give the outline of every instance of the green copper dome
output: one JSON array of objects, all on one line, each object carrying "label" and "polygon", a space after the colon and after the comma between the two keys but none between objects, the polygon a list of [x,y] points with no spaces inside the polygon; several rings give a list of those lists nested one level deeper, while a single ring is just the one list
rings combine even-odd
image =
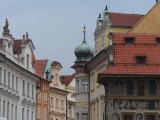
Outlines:
[{"label": "green copper dome", "polygon": [[88,61],[92,58],[94,53],[94,49],[90,46],[88,45],[85,39],[85,31],[86,33],[85,26],[83,31],[84,33],[84,39],[82,43],[83,44],[81,44],[75,48],[75,54],[77,58],[76,62],[77,61]]}]

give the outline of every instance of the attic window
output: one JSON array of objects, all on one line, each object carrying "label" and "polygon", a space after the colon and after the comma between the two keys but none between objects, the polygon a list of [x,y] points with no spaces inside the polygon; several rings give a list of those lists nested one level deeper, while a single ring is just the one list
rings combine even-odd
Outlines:
[{"label": "attic window", "polygon": [[133,45],[134,43],[134,37],[126,37],[125,40],[125,44],[128,45]]},{"label": "attic window", "polygon": [[157,44],[160,45],[160,37],[157,37],[156,40]]},{"label": "attic window", "polygon": [[136,63],[139,65],[145,65],[146,63],[146,56],[136,56]]}]

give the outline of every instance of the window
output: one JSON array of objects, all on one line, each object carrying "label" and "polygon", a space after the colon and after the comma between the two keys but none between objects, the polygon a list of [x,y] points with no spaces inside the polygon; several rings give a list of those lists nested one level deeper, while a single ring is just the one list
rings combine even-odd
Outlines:
[{"label": "window", "polygon": [[124,115],[124,120],[133,120],[133,115]]},{"label": "window", "polygon": [[105,35],[102,36],[101,46],[104,46],[105,42]]},{"label": "window", "polygon": [[56,105],[57,109],[59,106],[58,103],[59,105],[58,98],[56,98],[56,99]]},{"label": "window", "polygon": [[134,85],[132,80],[128,80],[127,83],[127,95],[133,95],[134,93]]},{"label": "window", "polygon": [[156,81],[154,80],[150,80],[149,83],[149,95],[156,95],[156,90],[157,92],[156,88],[157,89],[156,85]]},{"label": "window", "polygon": [[37,119],[40,119],[40,108],[38,108],[37,111]]},{"label": "window", "polygon": [[23,79],[22,90],[22,94],[25,95],[25,81]]},{"label": "window", "polygon": [[7,102],[7,119],[9,120],[9,102]]},{"label": "window", "polygon": [[146,63],[146,56],[136,56],[136,63],[139,65],[145,65]]},{"label": "window", "polygon": [[44,100],[46,103],[47,99],[47,93],[44,93]]},{"label": "window", "polygon": [[6,70],[4,70],[4,84],[6,87]]},{"label": "window", "polygon": [[76,81],[77,85],[76,83],[76,90],[78,94],[80,92],[79,85],[79,80]]},{"label": "window", "polygon": [[53,98],[54,97],[51,97],[51,106],[55,105],[54,104],[53,101],[54,103]]},{"label": "window", "polygon": [[77,113],[77,120],[81,120],[79,118],[79,113]]},{"label": "window", "polygon": [[15,106],[15,120],[17,120],[17,106]]},{"label": "window", "polygon": [[155,117],[155,115],[146,115],[146,120],[156,120]]},{"label": "window", "polygon": [[157,44],[160,45],[160,37],[157,37],[156,40]]},{"label": "window", "polygon": [[86,113],[82,113],[82,120],[88,120],[88,114]]},{"label": "window", "polygon": [[126,37],[125,40],[125,44],[128,45],[134,45],[134,38],[132,37]]},{"label": "window", "polygon": [[12,73],[12,90],[14,90],[14,75]]},{"label": "window", "polygon": [[5,99],[3,102],[3,116],[5,119]]},{"label": "window", "polygon": [[143,80],[139,80],[141,81],[138,81],[138,95],[140,96],[144,96],[145,83]]},{"label": "window", "polygon": [[63,110],[64,106],[64,100],[61,100],[61,107]]},{"label": "window", "polygon": [[8,72],[8,86],[10,89],[10,72]]},{"label": "window", "polygon": [[46,120],[46,110],[44,110],[44,120]]},{"label": "window", "polygon": [[83,80],[82,85],[83,88],[82,89],[83,92],[88,92],[88,84],[87,80]]},{"label": "window", "polygon": [[27,53],[27,69],[29,69],[29,55]]},{"label": "window", "polygon": [[27,110],[27,120],[29,120],[29,110]]},{"label": "window", "polygon": [[22,120],[24,120],[24,108],[22,108]]},{"label": "window", "polygon": [[34,85],[32,85],[32,98],[34,98]]},{"label": "window", "polygon": [[99,120],[99,101],[97,104],[97,120]]},{"label": "window", "polygon": [[58,74],[56,72],[55,80],[55,84],[58,84]]},{"label": "window", "polygon": [[91,90],[95,89],[94,88],[94,74],[92,74],[91,77]]},{"label": "window", "polygon": [[18,77],[16,77],[16,90],[18,93]]},{"label": "window", "polygon": [[0,83],[2,83],[2,68],[0,66]]},{"label": "window", "polygon": [[27,83],[27,97],[31,96],[30,95],[30,83]]}]

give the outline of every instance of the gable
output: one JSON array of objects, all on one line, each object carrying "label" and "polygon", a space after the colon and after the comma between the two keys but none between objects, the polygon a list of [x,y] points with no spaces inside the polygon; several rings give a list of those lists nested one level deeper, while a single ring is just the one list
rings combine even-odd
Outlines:
[{"label": "gable", "polygon": [[136,24],[135,25],[129,32],[130,33],[145,33],[143,32],[148,33],[160,33],[160,2],[158,2],[153,8],[152,6],[152,10],[151,8],[146,15]]}]

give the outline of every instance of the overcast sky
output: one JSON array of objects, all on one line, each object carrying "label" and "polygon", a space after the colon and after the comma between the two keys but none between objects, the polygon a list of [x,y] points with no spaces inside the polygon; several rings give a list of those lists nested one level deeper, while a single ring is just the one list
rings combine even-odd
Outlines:
[{"label": "overcast sky", "polygon": [[119,12],[141,14],[146,14],[155,4],[157,0],[96,0],[0,0],[0,34],[2,32],[6,17],[8,19],[10,32],[15,39],[19,39],[27,32],[29,33],[29,37],[33,42],[36,48],[35,55],[37,59],[48,59],[52,61],[58,61],[62,64],[63,68],[61,71],[61,74],[71,74],[75,72],[71,67],[76,59],[74,52],[75,47],[82,43],[83,37],[83,27],[85,22],[87,32],[86,35],[86,39],[89,44],[94,47],[94,35],[93,35],[96,25],[96,21],[100,12],[101,14],[107,4],[110,11],[115,12]]}]

